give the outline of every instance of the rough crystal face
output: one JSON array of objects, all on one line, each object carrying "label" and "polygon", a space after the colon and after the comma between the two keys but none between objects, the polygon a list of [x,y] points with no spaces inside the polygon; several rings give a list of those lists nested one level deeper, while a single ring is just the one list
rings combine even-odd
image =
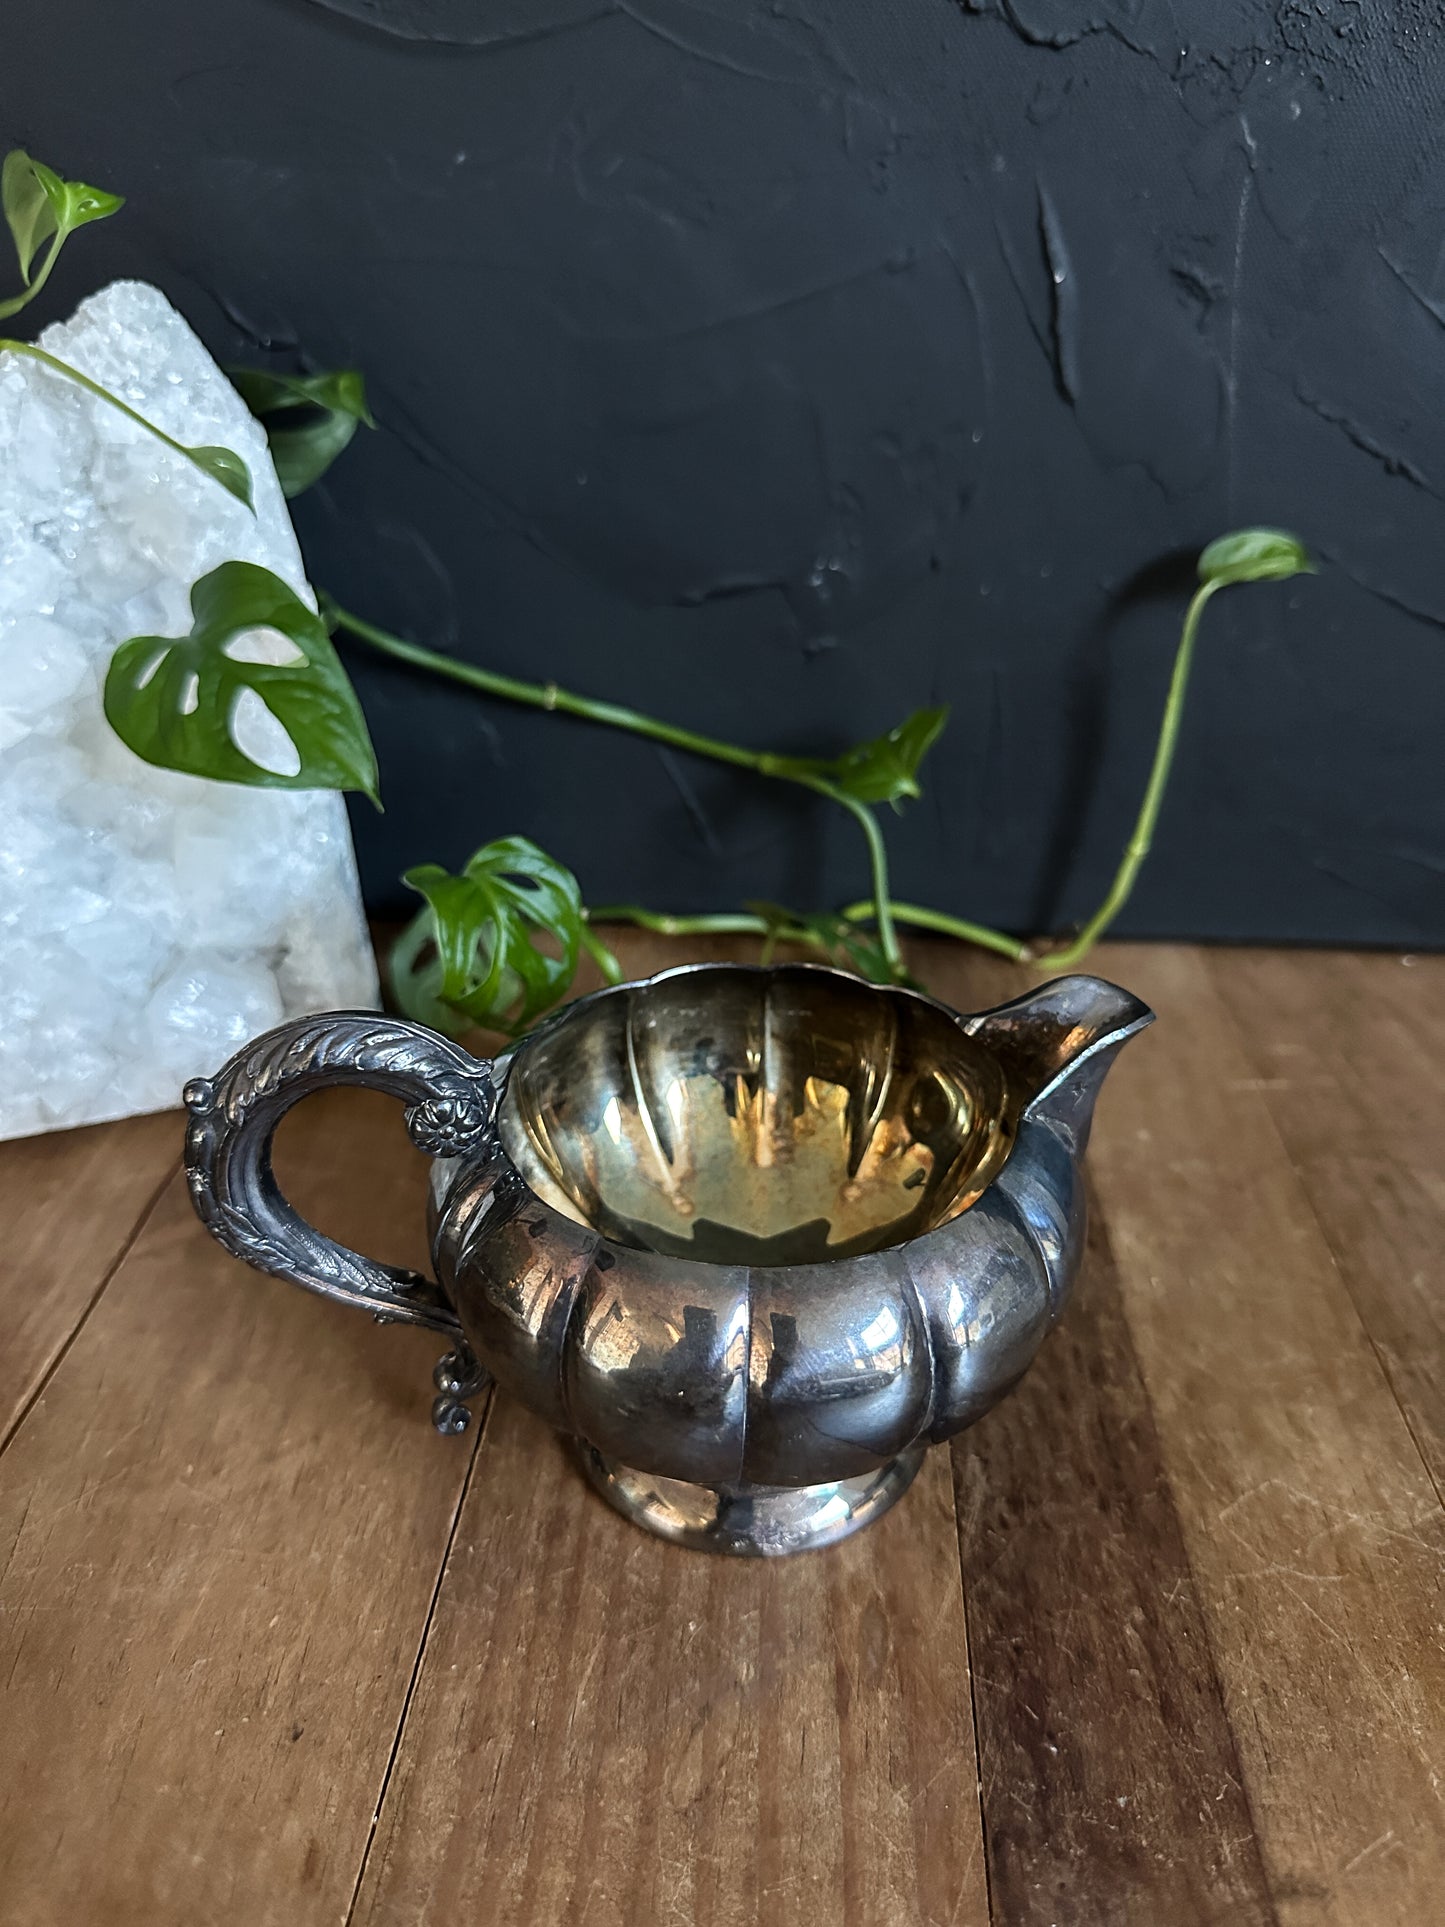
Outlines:
[{"label": "rough crystal face", "polygon": [[[257,791],[157,770],[139,760],[109,731],[100,705],[104,672],[114,646],[135,633],[185,633],[190,583],[227,558],[261,562],[310,598],[294,536],[261,430],[183,319],[153,287],[121,282],[86,301],[69,323],[47,329],[40,341],[182,442],[233,447],[252,469],[257,515],[106,405],[34,362],[0,354],[0,1139],[177,1104],[186,1078],[213,1070],[255,1032],[308,1010],[375,1005],[377,989],[343,800],[334,794]],[[259,702],[260,715],[238,719],[238,740],[274,768],[290,746]]]}]

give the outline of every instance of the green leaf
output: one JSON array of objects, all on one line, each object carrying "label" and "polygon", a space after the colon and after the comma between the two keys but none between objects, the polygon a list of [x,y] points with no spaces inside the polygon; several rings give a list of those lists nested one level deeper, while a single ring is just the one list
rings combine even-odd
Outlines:
[{"label": "green leaf", "polygon": [[[403,934],[393,954],[393,989],[405,1013],[455,1031],[475,1026],[515,1035],[568,993],[576,974],[583,940],[584,915],[579,887],[571,872],[524,837],[507,837],[481,847],[457,876],[432,863],[408,870],[402,880],[426,899],[427,907]],[[537,947],[539,938],[550,942],[555,951]]]},{"label": "green leaf", "polygon": [[[111,215],[123,205],[122,198],[82,182],[65,180],[50,168],[17,148],[8,154],[0,171],[0,200],[15,246],[25,292],[0,304],[0,319],[19,311],[42,285],[69,234],[79,227]],[[32,269],[37,253],[47,240],[51,245],[40,274],[32,279]]]},{"label": "green leaf", "polygon": [[254,505],[250,472],[244,460],[232,450],[221,446],[202,445],[183,448],[183,452],[197,468],[219,484],[254,513]]},{"label": "green leaf", "polygon": [[376,427],[366,400],[363,377],[358,371],[347,369],[305,376],[283,376],[255,369],[231,368],[226,371],[248,408],[265,426],[272,456],[285,496],[290,500],[318,481],[351,441],[359,424]]},{"label": "green leaf", "polygon": [[124,206],[124,198],[81,182],[67,181],[62,183],[64,202],[59,224],[61,234],[67,234],[80,226],[110,217]]},{"label": "green leaf", "polygon": [[921,794],[916,775],[923,759],[945,727],[949,713],[946,706],[917,710],[887,734],[857,746],[836,760],[831,779],[836,787],[863,803],[895,802],[905,797],[916,798]]},{"label": "green leaf", "polygon": [[36,251],[58,228],[56,197],[46,186],[46,177],[58,182],[51,170],[33,161],[22,149],[9,151],[0,172],[0,200],[15,246],[22,278],[28,287],[31,267]]},{"label": "green leaf", "polygon": [[254,512],[249,469],[243,459],[228,447],[205,445],[187,448],[121,398],[77,368],[55,356],[32,341],[0,340],[0,347],[36,361],[66,381],[71,382],[115,410],[168,449],[186,459]]},{"label": "green leaf", "polygon": [[[356,790],[379,804],[375,756],[360,705],[321,620],[285,582],[264,567],[230,560],[197,581],[191,591],[193,626],[186,637],[139,636],[122,643],[111,658],[103,695],[106,717],[121,740],[146,762],[197,776],[265,788]],[[248,690],[254,693],[288,734],[299,767],[289,774],[265,767],[241,749],[232,732],[237,708]],[[301,659],[278,663],[246,659],[255,647],[237,641],[255,630],[279,632]]]},{"label": "green leaf", "polygon": [[915,711],[886,735],[859,744],[833,759],[789,758],[777,760],[788,774],[817,777],[856,801],[867,804],[887,802],[897,805],[902,798],[917,798],[921,793],[916,776],[923,759],[944,728],[949,714],[946,706]]},{"label": "green leaf", "polygon": [[1252,528],[1231,533],[1214,540],[1201,553],[1198,564],[1198,575],[1202,583],[1223,586],[1243,582],[1287,579],[1301,573],[1315,573],[1315,565],[1301,541],[1290,533],[1266,528]]},{"label": "green leaf", "polygon": [[898,982],[880,945],[861,928],[835,913],[825,912],[812,913],[798,912],[768,901],[750,901],[744,907],[764,920],[770,942],[804,942],[823,953],[831,962],[852,970],[873,983]]}]

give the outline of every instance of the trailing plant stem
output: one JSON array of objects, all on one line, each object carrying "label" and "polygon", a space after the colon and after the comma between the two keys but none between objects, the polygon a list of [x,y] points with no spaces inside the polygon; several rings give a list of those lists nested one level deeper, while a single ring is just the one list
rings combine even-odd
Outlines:
[{"label": "trailing plant stem", "polygon": [[[193,462],[193,456],[189,449],[175,440],[113,393],[77,369],[34,344],[0,337],[0,351],[9,351],[31,358],[111,406],[172,451]],[[49,269],[53,251],[32,287],[32,292],[37,291]]]},{"label": "trailing plant stem", "polygon": [[[57,231],[37,272],[27,281],[21,297],[17,298],[14,303],[8,305],[11,313],[18,313],[40,294],[50,276],[66,236]],[[18,345],[6,340],[0,346],[12,347]]]},{"label": "trailing plant stem", "polygon": [[745,935],[763,939],[760,962],[769,962],[778,944],[787,943],[811,949],[832,960],[832,953],[813,931],[800,924],[777,923],[751,912],[684,914],[658,912],[633,903],[588,908],[587,916],[595,922],[628,922],[649,932],[668,937],[712,935]]},{"label": "trailing plant stem", "polygon": [[623,971],[616,957],[584,920],[579,933],[579,939],[581,946],[598,966],[606,983],[610,985],[619,985],[623,980]]},{"label": "trailing plant stem", "polygon": [[821,780],[813,780],[808,785],[842,805],[854,815],[864,833],[868,846],[873,887],[872,910],[876,920],[879,944],[892,976],[896,981],[903,975],[903,962],[890,898],[886,846],[875,814],[872,808]]},{"label": "trailing plant stem", "polygon": [[1068,946],[1038,956],[1039,965],[1050,969],[1074,966],[1088,953],[1129,898],[1140,867],[1148,855],[1174,757],[1200,619],[1210,598],[1224,583],[1214,580],[1204,582],[1192,598],[1182,627],[1151,770],[1139,814],[1115,877],[1102,903]]},{"label": "trailing plant stem", "polygon": [[[892,901],[890,907],[893,918],[904,925],[950,936],[989,950],[1016,962],[1026,961],[1032,955],[1029,945],[1011,936],[928,907]],[[846,907],[840,914],[850,922],[864,921],[874,916],[874,903],[866,899]]]},{"label": "trailing plant stem", "polygon": [[[323,608],[337,625],[386,654],[499,697],[541,709],[556,710],[627,731],[685,751],[811,789],[849,811],[859,823],[868,845],[873,894],[841,912],[848,922],[875,922],[882,955],[895,981],[903,975],[898,923],[967,941],[1017,962],[1033,961],[1048,970],[1074,967],[1090,951],[1128,900],[1152,842],[1174,758],[1201,617],[1212,595],[1235,577],[1219,576],[1203,580],[1190,603],[1182,626],[1149,778],[1133,830],[1104,901],[1067,946],[1042,952],[1010,935],[924,906],[891,901],[886,848],[873,808],[789,758],[750,750],[662,722],[625,707],[571,694],[552,684],[530,683],[460,662],[381,630],[323,598]],[[752,914],[672,916],[625,904],[591,912],[596,919],[626,920],[663,935],[745,934],[818,946],[808,930],[784,930]]]},{"label": "trailing plant stem", "polygon": [[[323,614],[332,624],[392,658],[441,675],[495,697],[551,712],[560,712],[618,729],[680,750],[772,778],[796,783],[841,805],[855,817],[867,841],[880,946],[892,973],[902,973],[902,958],[889,902],[886,848],[873,809],[825,780],[799,769],[794,758],[751,750],[661,721],[630,708],[565,691],[553,683],[539,684],[463,662],[406,640],[356,616],[327,597],[323,599]],[[747,927],[762,927],[758,919]]]},{"label": "trailing plant stem", "polygon": [[689,915],[677,915],[652,911],[634,903],[589,908],[587,914],[592,922],[627,922],[652,933],[672,937],[721,934],[766,936],[769,926],[763,918],[749,913],[725,913]]},{"label": "trailing plant stem", "polygon": [[627,707],[574,694],[551,683],[542,684],[522,680],[458,660],[396,636],[344,610],[329,597],[323,597],[323,615],[340,628],[390,657],[441,675],[491,695],[526,706],[566,714],[613,727],[695,754],[772,776],[788,774],[777,766],[787,760],[713,739],[645,715]]}]

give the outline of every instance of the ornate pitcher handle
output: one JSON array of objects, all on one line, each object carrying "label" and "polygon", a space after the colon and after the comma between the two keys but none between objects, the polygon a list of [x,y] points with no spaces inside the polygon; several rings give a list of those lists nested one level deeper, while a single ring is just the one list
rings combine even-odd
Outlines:
[{"label": "ornate pitcher handle", "polygon": [[[380,1089],[406,1102],[406,1125],[413,1144],[432,1156],[453,1156],[482,1149],[495,1140],[495,1089],[489,1064],[421,1025],[368,1012],[339,1012],[290,1022],[252,1041],[215,1075],[188,1083],[183,1097],[190,1113],[184,1161],[195,1210],[214,1237],[237,1258],[334,1300],[367,1308],[381,1321],[424,1325],[461,1339],[459,1318],[438,1285],[417,1273],[372,1261],[328,1239],[293,1211],[275,1182],[271,1161],[272,1137],[281,1118],[297,1101],[324,1087],[351,1084]],[[459,1400],[479,1388],[479,1375],[463,1340],[438,1368],[439,1399],[433,1413],[440,1430],[461,1430],[467,1418]]]}]

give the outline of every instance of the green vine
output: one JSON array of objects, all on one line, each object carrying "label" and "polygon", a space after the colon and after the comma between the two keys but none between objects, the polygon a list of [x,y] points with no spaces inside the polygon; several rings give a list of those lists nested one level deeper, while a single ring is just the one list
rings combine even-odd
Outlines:
[{"label": "green vine", "polygon": [[873,889],[870,906],[890,975],[902,974],[902,961],[889,889],[886,846],[871,804],[919,796],[917,768],[946,722],[945,710],[918,711],[886,736],[857,746],[836,759],[811,759],[745,748],[654,718],[633,709],[561,689],[557,684],[525,681],[446,656],[398,636],[346,610],[330,596],[321,595],[321,612],[333,632],[351,636],[386,656],[518,705],[573,716],[701,757],[806,788],[850,812],[865,837]]},{"label": "green vine", "polygon": [[[852,817],[865,842],[871,894],[837,911],[800,911],[764,902],[710,914],[674,915],[630,902],[588,909],[573,873],[523,836],[483,844],[455,876],[436,864],[421,864],[405,874],[424,904],[397,942],[390,962],[394,995],[407,1012],[443,1027],[524,1030],[569,992],[584,954],[613,983],[622,970],[593,925],[618,920],[664,936],[743,935],[759,939],[765,961],[780,944],[796,945],[877,981],[906,982],[899,927],[937,933],[1052,970],[1071,967],[1086,956],[1127,902],[1152,843],[1182,724],[1188,681],[1204,609],[1230,584],[1285,580],[1314,566],[1297,537],[1269,529],[1247,529],[1216,539],[1199,556],[1199,586],[1185,611],[1149,776],[1136,821],[1106,897],[1075,935],[1040,946],[943,911],[893,898],[880,808],[920,796],[919,769],[948,720],[944,708],[918,709],[891,730],[825,759],[733,744],[618,704],[482,668],[388,631],[322,594],[319,617],[279,578],[252,563],[226,562],[192,586],[194,622],[188,637],[136,637],[119,645],[108,671],[104,708],[115,733],[146,761],[216,779],[266,787],[330,787],[378,796],[376,765],[363,713],[331,639],[334,635],[483,695],[615,730],[814,793]],[[374,426],[356,370],[286,376],[255,370],[230,370],[237,389],[266,429],[275,465],[288,498],[320,478],[362,425]],[[0,195],[16,249],[23,291],[0,304],[0,319],[23,309],[41,291],[70,232],[119,210],[121,198],[61,177],[17,149],[4,162]],[[0,338],[0,348],[29,358],[106,403],[252,507],[250,472],[233,450],[179,443],[95,381],[33,343]],[[267,703],[291,739],[298,767],[283,773],[255,763],[231,733],[236,702],[247,688]],[[226,653],[235,636],[257,625],[277,629],[293,643],[297,662],[255,665]]]},{"label": "green vine", "polygon": [[[801,784],[851,812],[866,835],[874,894],[823,918],[767,906],[739,913],[674,916],[626,903],[593,911],[596,920],[627,921],[660,935],[745,934],[762,938],[766,956],[781,942],[800,945],[885,982],[904,979],[897,925],[942,934],[1051,971],[1073,967],[1089,953],[1128,900],[1153,838],[1182,722],[1189,675],[1203,611],[1212,597],[1229,584],[1287,579],[1313,567],[1299,539],[1279,531],[1254,528],[1219,538],[1203,551],[1198,564],[1199,584],[1184,617],[1147,786],[1135,825],[1105,899],[1069,941],[1042,946],[930,907],[894,901],[889,890],[886,844],[871,802],[918,794],[917,768],[946,720],[942,711],[920,712],[887,736],[827,763],[752,750],[704,736],[621,706],[562,690],[556,683],[527,683],[435,652],[366,622],[323,595],[322,611],[331,626],[388,656],[510,702],[570,715],[769,777]],[[877,949],[860,943],[849,927],[871,921],[877,929]]]},{"label": "green vine", "polygon": [[[0,171],[0,202],[15,245],[23,291],[0,302],[0,320],[22,310],[43,289],[70,234],[79,227],[113,215],[124,204],[122,198],[79,181],[68,181],[18,148],[8,154]],[[39,255],[39,272],[33,272]]]},{"label": "green vine", "polygon": [[182,457],[254,512],[251,479],[247,465],[240,456],[228,448],[211,445],[186,445],[178,442],[112,392],[66,362],[31,343],[0,337],[0,349],[34,360],[62,378],[109,405],[172,452]]},{"label": "green vine", "polygon": [[[109,217],[125,205],[122,198],[80,182],[66,180],[19,149],[10,151],[0,169],[0,204],[15,245],[22,282],[21,293],[0,302],[0,319],[8,318],[24,309],[42,290],[68,237],[78,227]],[[245,461],[231,449],[208,445],[188,446],[177,441],[92,378],[33,343],[0,337],[0,349],[32,360],[108,405],[217,483],[254,512],[251,478]],[[44,248],[39,271],[32,274],[38,251]]]},{"label": "green vine", "polygon": [[1109,927],[1130,896],[1139,871],[1150,850],[1175,753],[1199,625],[1207,603],[1219,590],[1233,583],[1286,579],[1314,568],[1302,545],[1294,537],[1273,530],[1248,530],[1221,537],[1204,549],[1198,564],[1199,585],[1188,606],[1181,630],[1150,773],[1137,819],[1106,897],[1072,942],[1046,955],[1050,968],[1068,968],[1082,960]]}]

